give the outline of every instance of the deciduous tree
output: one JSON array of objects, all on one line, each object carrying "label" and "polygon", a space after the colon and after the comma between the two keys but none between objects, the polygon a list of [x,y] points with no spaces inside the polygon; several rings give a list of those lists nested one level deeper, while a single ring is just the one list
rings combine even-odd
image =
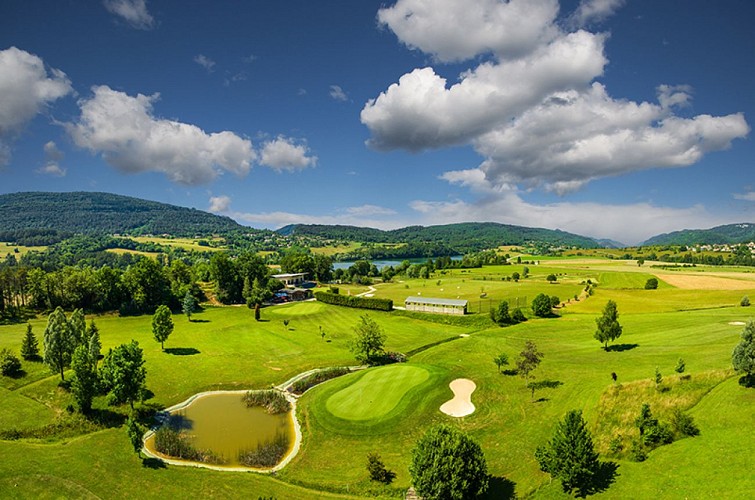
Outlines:
[{"label": "deciduous tree", "polygon": [[164,349],[164,343],[173,331],[174,327],[170,309],[164,305],[160,305],[157,309],[152,318],[152,329],[155,340],[161,343],[161,349]]},{"label": "deciduous tree", "polygon": [[351,344],[350,349],[359,363],[368,363],[377,356],[384,353],[384,345],[386,340],[386,336],[382,328],[368,315],[362,315],[358,324],[354,328],[356,336]]},{"label": "deciduous tree", "polygon": [[439,425],[428,430],[424,436],[419,440],[412,453],[412,461],[409,468],[415,490],[419,496],[430,499],[451,499],[456,500],[477,498],[487,491],[489,480],[486,461],[482,450],[478,443],[456,428],[446,425]]},{"label": "deciduous tree", "polygon": [[96,393],[98,377],[95,366],[96,360],[91,359],[88,345],[81,345],[75,348],[72,358],[71,367],[74,372],[74,376],[71,383],[71,390],[81,413],[89,413],[93,399]]},{"label": "deciduous tree", "polygon": [[137,341],[133,340],[128,344],[123,344],[110,351],[104,360],[101,370],[102,379],[105,386],[109,391],[109,403],[114,404],[122,404],[128,402],[133,410],[134,401],[140,399],[145,388],[146,375],[145,362],[142,351]]},{"label": "deciduous tree", "polygon": [[49,315],[47,325],[44,334],[44,362],[50,367],[52,371],[60,374],[62,382],[64,379],[64,370],[70,363],[75,344],[68,321],[62,308],[58,307]]},{"label": "deciduous tree", "polygon": [[602,316],[596,319],[597,329],[593,337],[604,344],[604,349],[608,350],[608,342],[613,341],[620,337],[622,333],[622,327],[617,320],[619,315],[616,303],[609,299],[603,310]]},{"label": "deciduous tree", "polygon": [[524,349],[521,351],[520,356],[517,362],[517,368],[518,372],[525,380],[529,380],[530,378],[534,378],[531,374],[539,365],[543,358],[544,354],[538,350],[534,342],[530,340],[526,341]]},{"label": "deciduous tree", "polygon": [[732,365],[735,370],[739,372],[744,372],[749,380],[752,380],[755,370],[755,321],[749,320],[741,334],[741,340],[734,349],[732,355]]}]

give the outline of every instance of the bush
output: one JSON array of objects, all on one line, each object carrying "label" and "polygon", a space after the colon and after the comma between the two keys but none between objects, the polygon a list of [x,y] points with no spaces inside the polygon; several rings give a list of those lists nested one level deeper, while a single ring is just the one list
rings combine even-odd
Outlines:
[{"label": "bush", "polygon": [[658,280],[655,278],[649,278],[646,282],[644,288],[647,290],[654,290],[658,288]]},{"label": "bush", "polygon": [[247,407],[259,406],[265,408],[268,414],[278,414],[287,412],[291,409],[291,405],[283,393],[275,390],[265,390],[263,391],[249,391],[241,398]]},{"label": "bush", "polygon": [[536,316],[545,318],[552,316],[552,308],[551,299],[545,294],[541,293],[536,296],[532,302],[531,306],[533,312]]},{"label": "bush", "polygon": [[520,308],[515,308],[511,315],[512,321],[513,321],[517,323],[528,321],[524,314]]},{"label": "bush", "polygon": [[641,441],[639,440],[633,440],[632,445],[630,449],[630,459],[636,462],[644,462],[647,458],[647,453]]},{"label": "bush", "polygon": [[20,376],[22,372],[21,361],[8,349],[2,349],[0,352],[0,372],[3,376],[16,377]]},{"label": "bush", "polygon": [[371,480],[386,484],[390,484],[395,479],[396,475],[393,471],[388,470],[383,463],[378,453],[369,453],[367,457],[367,469],[370,475]]},{"label": "bush", "polygon": [[377,366],[398,363],[402,363],[407,361],[407,356],[400,352],[388,351],[381,354],[375,355],[369,358],[369,364],[373,366]]},{"label": "bush", "polygon": [[319,301],[330,304],[356,308],[387,311],[392,311],[393,307],[393,301],[389,299],[383,299],[374,297],[370,298],[342,295],[323,291],[319,291],[314,293],[315,298]]},{"label": "bush", "polygon": [[748,296],[743,296],[740,302],[740,306],[743,307],[749,307],[750,305],[750,300]]},{"label": "bush", "polygon": [[346,367],[334,367],[330,368],[327,368],[316,372],[293,383],[291,387],[292,392],[298,395],[302,394],[312,387],[326,381],[340,376],[349,373],[350,369]]},{"label": "bush", "polygon": [[672,420],[672,425],[677,435],[682,436],[696,436],[700,434],[700,430],[696,425],[692,416],[685,413],[680,409],[676,408],[673,413]]}]

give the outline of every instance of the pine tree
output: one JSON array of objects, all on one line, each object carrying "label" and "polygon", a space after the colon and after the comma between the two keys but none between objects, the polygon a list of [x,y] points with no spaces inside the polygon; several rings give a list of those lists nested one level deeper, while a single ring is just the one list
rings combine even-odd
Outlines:
[{"label": "pine tree", "polygon": [[88,347],[90,360],[96,369],[98,362],[101,352],[102,345],[100,339],[99,330],[92,319],[87,329]]},{"label": "pine tree", "polygon": [[32,325],[27,323],[26,333],[22,342],[21,349],[21,356],[28,361],[32,361],[40,359],[38,341],[32,330]]},{"label": "pine tree", "polygon": [[552,438],[546,446],[537,448],[535,455],[542,471],[549,473],[552,477],[560,480],[564,491],[571,493],[575,488],[583,495],[589,492],[600,466],[599,455],[595,452],[591,436],[579,410],[571,410],[557,426]]},{"label": "pine tree", "polygon": [[189,321],[191,321],[191,317],[192,313],[196,310],[196,305],[197,305],[195,297],[191,293],[188,289],[182,301],[182,311],[186,316]]}]

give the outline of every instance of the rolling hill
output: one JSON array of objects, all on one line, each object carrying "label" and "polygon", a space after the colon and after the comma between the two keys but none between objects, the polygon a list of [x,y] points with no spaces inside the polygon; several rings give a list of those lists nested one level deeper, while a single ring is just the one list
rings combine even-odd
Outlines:
[{"label": "rolling hill", "polygon": [[685,245],[710,244],[729,244],[744,243],[755,241],[755,223],[741,223],[719,226],[708,229],[703,229],[693,230],[687,229],[658,235],[651,238],[642,243],[643,246],[662,245]]},{"label": "rolling hill", "polygon": [[23,192],[0,195],[0,229],[6,232],[30,230],[53,230],[61,232],[90,234],[95,233],[120,234],[170,234],[176,236],[193,236],[225,233],[241,229],[250,230],[227,217],[215,215],[199,210],[125,196],[98,192]]},{"label": "rolling hill", "polygon": [[505,245],[524,245],[528,244],[588,248],[593,248],[601,246],[593,239],[558,230],[524,227],[488,222],[482,223],[463,223],[433,226],[411,226],[389,231],[351,226],[327,225],[292,225],[279,229],[279,233],[287,235],[321,237],[326,239],[365,242],[370,243],[398,243],[417,244],[422,243],[443,244],[453,248],[460,252],[475,251]]}]

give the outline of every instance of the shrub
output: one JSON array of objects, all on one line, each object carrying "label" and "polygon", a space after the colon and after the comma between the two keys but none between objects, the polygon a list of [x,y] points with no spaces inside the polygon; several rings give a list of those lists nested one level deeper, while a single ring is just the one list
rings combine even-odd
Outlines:
[{"label": "shrub", "polygon": [[649,278],[646,282],[644,288],[647,290],[654,290],[658,288],[658,280],[655,278]]},{"label": "shrub", "polygon": [[750,306],[750,301],[749,297],[745,295],[746,296],[743,296],[740,302],[740,306],[742,307],[746,307]]},{"label": "shrub", "polygon": [[389,299],[360,297],[345,295],[335,294],[323,291],[319,291],[314,293],[315,298],[319,301],[330,304],[356,308],[387,311],[393,310],[393,301]]},{"label": "shrub", "polygon": [[2,349],[0,352],[0,372],[3,376],[16,377],[20,376],[22,372],[21,365],[21,361],[8,349]]},{"label": "shrub", "polygon": [[369,453],[367,457],[367,469],[370,475],[371,480],[386,484],[390,484],[395,479],[396,475],[394,472],[387,469],[381,459],[379,454],[375,453]]},{"label": "shrub", "polygon": [[515,308],[511,315],[512,321],[513,321],[517,323],[523,322],[528,320],[527,319],[524,314],[520,308]]},{"label": "shrub", "polygon": [[545,318],[552,316],[552,308],[551,299],[545,294],[541,293],[536,296],[533,300],[531,305],[533,313],[537,316]]},{"label": "shrub", "polygon": [[630,450],[630,459],[636,462],[644,462],[647,458],[647,453],[641,441],[639,440],[633,440]]},{"label": "shrub", "polygon": [[386,352],[370,357],[369,364],[375,366],[385,365],[397,363],[402,363],[407,361],[407,356],[401,352],[391,351]]},{"label": "shrub", "polygon": [[676,408],[673,413],[672,420],[672,425],[677,435],[682,436],[696,436],[700,434],[700,430],[696,425],[692,416],[685,413],[680,409]]},{"label": "shrub", "polygon": [[311,387],[336,377],[349,373],[350,369],[346,367],[333,367],[331,368],[327,368],[316,372],[293,383],[291,387],[291,391],[296,394],[302,394]]},{"label": "shrub", "polygon": [[244,465],[250,467],[272,467],[279,463],[289,449],[289,439],[286,434],[278,433],[275,438],[258,445],[256,449],[252,450],[246,450],[239,453],[239,462]]},{"label": "shrub", "polygon": [[553,308],[557,307],[560,303],[561,302],[559,297],[555,296],[551,296],[550,299],[552,309]]},{"label": "shrub", "polygon": [[247,407],[259,406],[265,408],[268,414],[278,414],[288,412],[291,408],[290,402],[286,398],[284,394],[275,390],[266,390],[262,391],[249,391],[241,398]]}]

